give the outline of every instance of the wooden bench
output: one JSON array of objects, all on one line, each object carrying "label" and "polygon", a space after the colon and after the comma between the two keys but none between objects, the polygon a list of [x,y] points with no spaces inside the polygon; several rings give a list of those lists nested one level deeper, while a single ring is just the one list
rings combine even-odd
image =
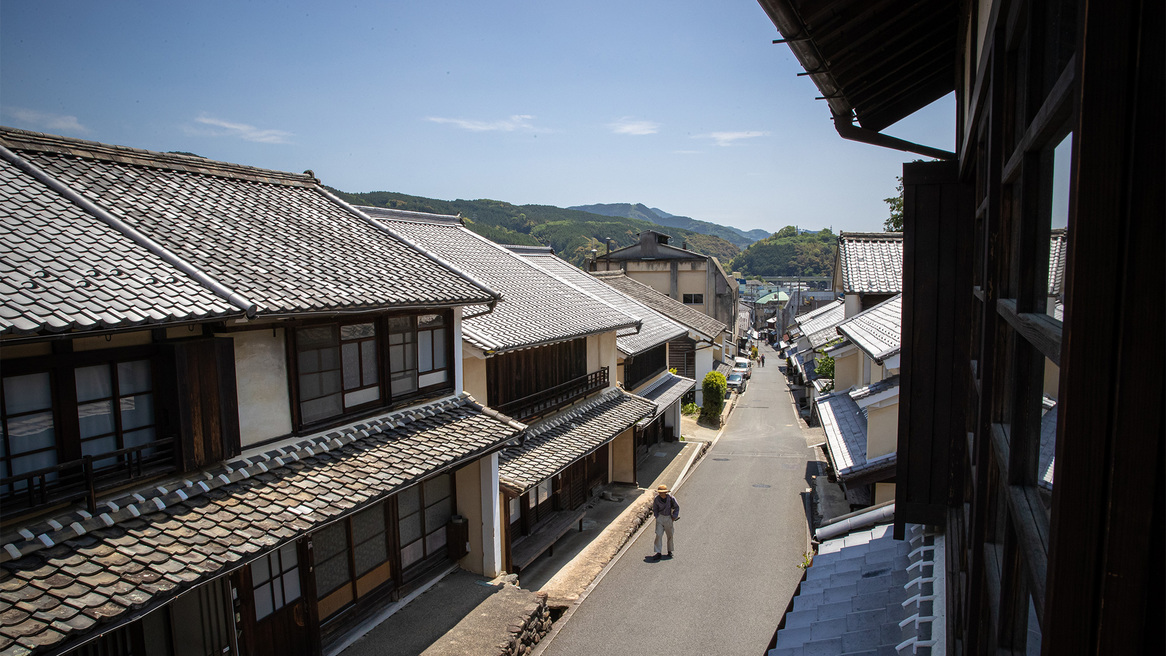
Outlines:
[{"label": "wooden bench", "polygon": [[574,511],[558,511],[551,517],[538,525],[534,532],[525,537],[512,547],[511,556],[511,564],[515,574],[519,573],[545,552],[552,555],[554,544],[577,523],[579,531],[583,531],[583,520],[586,508],[581,508]]}]

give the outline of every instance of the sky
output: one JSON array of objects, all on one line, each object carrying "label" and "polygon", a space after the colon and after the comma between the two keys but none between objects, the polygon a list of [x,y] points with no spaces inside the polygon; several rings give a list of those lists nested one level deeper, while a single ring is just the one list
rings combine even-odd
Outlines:
[{"label": "sky", "polygon": [[[212,159],[293,172],[312,170],[323,183],[347,192],[391,191],[446,200],[489,198],[519,204],[573,205],[627,202],[747,230],[785,227],[880,232],[902,163],[919,156],[844,140],[834,131],[828,108],[789,50],[756,0],[519,1],[325,2],[0,1],[0,121],[2,125],[152,150],[192,152]],[[884,132],[931,146],[954,151],[955,103],[949,95]]]}]

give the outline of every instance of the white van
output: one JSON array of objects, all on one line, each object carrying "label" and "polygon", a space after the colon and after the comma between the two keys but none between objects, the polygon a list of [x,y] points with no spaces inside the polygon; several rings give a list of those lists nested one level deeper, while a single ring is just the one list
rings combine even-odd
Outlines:
[{"label": "white van", "polygon": [[751,378],[751,371],[752,367],[749,358],[737,357],[734,360],[734,365],[732,369],[733,372],[739,372],[747,379]]}]

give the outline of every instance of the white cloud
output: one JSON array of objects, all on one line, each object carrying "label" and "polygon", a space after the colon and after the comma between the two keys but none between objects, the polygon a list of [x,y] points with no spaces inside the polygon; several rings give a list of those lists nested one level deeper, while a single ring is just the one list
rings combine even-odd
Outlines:
[{"label": "white cloud", "polygon": [[513,115],[508,118],[495,121],[485,121],[455,118],[435,117],[425,117],[426,121],[442,124],[452,125],[468,131],[479,132],[495,131],[508,132],[520,131],[544,133],[550,132],[550,130],[534,126],[532,122],[534,115]]},{"label": "white cloud", "polygon": [[289,143],[293,133],[281,130],[271,129],[261,129],[251,125],[224,120],[202,114],[193,120],[200,126],[185,126],[185,130],[188,134],[200,136],[225,137],[233,137],[259,143],[284,144]]},{"label": "white cloud", "polygon": [[769,136],[769,132],[761,131],[740,131],[736,132],[717,132],[701,135],[697,135],[693,138],[702,138],[711,139],[719,146],[729,146],[739,140],[756,138]]},{"label": "white cloud", "polygon": [[3,107],[3,113],[12,119],[14,123],[24,127],[36,130],[43,130],[56,133],[89,133],[88,129],[81,124],[76,116],[56,114],[18,107]]},{"label": "white cloud", "polygon": [[640,120],[635,120],[629,117],[624,117],[607,125],[613,133],[640,136],[654,134],[659,131],[660,124],[652,121]]}]

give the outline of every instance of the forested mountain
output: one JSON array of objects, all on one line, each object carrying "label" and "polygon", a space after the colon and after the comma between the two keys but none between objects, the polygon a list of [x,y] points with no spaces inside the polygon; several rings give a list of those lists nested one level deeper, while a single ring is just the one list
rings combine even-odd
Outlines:
[{"label": "forested mountain", "polygon": [[670,214],[657,208],[649,208],[642,204],[614,203],[616,204],[599,204],[569,207],[569,209],[582,211],[614,217],[636,218],[667,226],[719,237],[742,248],[771,234],[763,230],[743,231],[737,228],[694,219],[689,217]]},{"label": "forested mountain", "polygon": [[332,189],[334,193],[349,203],[404,210],[462,216],[468,228],[495,242],[503,244],[545,245],[553,247],[559,256],[580,266],[595,248],[600,255],[606,251],[605,239],[611,238],[613,249],[631,245],[637,241],[639,233],[649,229],[671,235],[674,245],[681,246],[686,242],[689,249],[703,254],[715,256],[726,265],[740,250],[736,245],[718,237],[635,218],[608,216],[545,205],[515,205],[502,201],[484,199],[447,201],[414,196],[393,192],[348,193]]},{"label": "forested mountain", "polygon": [[751,245],[731,260],[732,270],[741,272],[744,276],[827,276],[831,274],[837,245],[837,237],[828,228],[815,233],[800,233],[794,226],[788,226],[773,235]]}]

